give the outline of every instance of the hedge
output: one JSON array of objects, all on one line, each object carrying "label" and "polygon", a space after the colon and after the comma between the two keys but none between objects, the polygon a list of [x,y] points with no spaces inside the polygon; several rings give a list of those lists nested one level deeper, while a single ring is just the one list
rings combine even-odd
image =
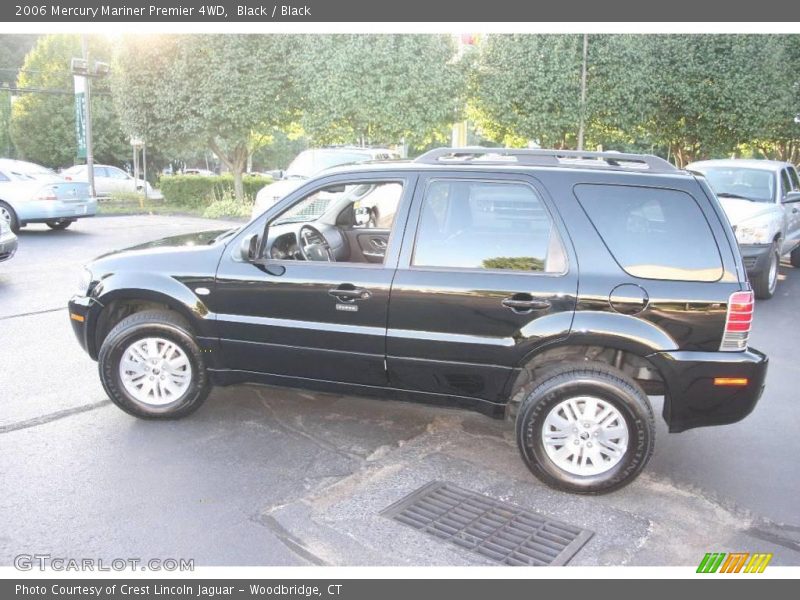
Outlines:
[{"label": "hedge", "polygon": [[[207,207],[213,202],[224,197],[226,193],[233,194],[233,176],[229,174],[218,176],[176,175],[160,177],[159,186],[167,204],[197,208]],[[272,178],[261,176],[252,176],[244,175],[243,182],[246,202],[253,203],[257,192],[266,185],[272,182]]]}]

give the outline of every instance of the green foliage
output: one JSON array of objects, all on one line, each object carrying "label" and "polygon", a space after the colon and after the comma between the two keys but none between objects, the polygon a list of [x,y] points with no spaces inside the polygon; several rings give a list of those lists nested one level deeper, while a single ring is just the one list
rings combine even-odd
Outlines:
[{"label": "green foliage", "polygon": [[482,44],[471,82],[470,115],[483,135],[494,141],[513,146],[523,145],[529,140],[536,140],[541,146],[560,148],[574,146],[577,134],[580,112],[580,86],[583,39],[581,35],[515,35],[489,35]]},{"label": "green foliage", "polygon": [[[26,55],[36,43],[38,35],[22,34],[0,34],[0,86],[11,88],[16,84],[18,70],[22,67]],[[7,157],[17,157],[10,133],[11,109],[11,91],[2,90],[0,94],[0,155]]]},{"label": "green foliage", "polygon": [[[166,203],[171,205],[189,207],[207,207],[216,201],[222,199],[231,194],[235,194],[234,187],[234,179],[232,175],[227,174],[220,176],[209,176],[185,175],[163,176],[160,180],[159,184]],[[273,181],[270,177],[248,176],[243,179],[244,199],[238,202],[252,206],[256,195],[259,190]]]},{"label": "green foliage", "polygon": [[525,271],[544,271],[544,260],[532,257],[497,257],[484,259],[482,263],[483,268],[490,269],[499,269]]},{"label": "green foliage", "polygon": [[249,218],[252,210],[252,203],[244,202],[237,200],[231,191],[226,191],[220,198],[213,201],[203,212],[203,217],[211,219],[238,218]]},{"label": "green foliage", "polygon": [[[587,66],[587,100],[584,108],[587,119],[587,149],[600,145],[607,149],[654,152],[669,157],[681,166],[694,159],[744,152],[800,160],[800,129],[792,120],[800,111],[800,35],[590,35]],[[574,147],[581,112],[580,83],[582,60],[582,35],[491,35],[483,42],[471,80],[470,113],[481,133],[493,141],[519,146],[532,139],[546,147]]]},{"label": "green foliage", "polygon": [[[73,80],[69,67],[71,58],[81,55],[80,37],[76,35],[49,35],[41,37],[27,56],[17,81],[19,88],[36,88],[50,91],[52,93],[23,93],[14,101],[11,118],[11,136],[19,157],[54,168],[73,165],[78,151],[75,138]],[[107,89],[98,84],[92,99],[94,154],[97,162],[117,164],[127,159],[130,152],[130,146],[120,127]],[[90,55],[99,60],[108,60],[110,50],[106,41],[99,37],[89,39]]]},{"label": "green foliage", "polygon": [[296,88],[293,84],[294,61],[300,58],[298,37],[286,35],[227,35],[126,35],[119,45],[114,65],[114,97],[123,125],[127,131],[165,148],[208,147],[223,161],[233,174],[236,196],[241,200],[244,196],[242,177],[249,154],[268,141],[272,128],[288,126],[296,118],[299,102]]},{"label": "green foliage", "polygon": [[300,69],[305,97],[305,110],[301,120],[304,131],[318,144],[365,142],[371,144],[399,143],[404,137],[409,144],[422,146],[433,140],[446,141],[449,126],[459,119],[466,93],[464,64],[455,60],[455,42],[450,35],[326,35],[309,37]]}]

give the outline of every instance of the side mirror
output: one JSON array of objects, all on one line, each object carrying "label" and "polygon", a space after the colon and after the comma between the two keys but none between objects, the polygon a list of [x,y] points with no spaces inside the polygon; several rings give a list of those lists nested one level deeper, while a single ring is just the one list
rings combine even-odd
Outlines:
[{"label": "side mirror", "polygon": [[800,191],[791,191],[783,198],[782,203],[786,204],[791,203],[800,202]]},{"label": "side mirror", "polygon": [[258,251],[259,241],[259,236],[256,232],[245,237],[242,241],[240,248],[240,258],[246,262],[252,262],[256,260]]}]

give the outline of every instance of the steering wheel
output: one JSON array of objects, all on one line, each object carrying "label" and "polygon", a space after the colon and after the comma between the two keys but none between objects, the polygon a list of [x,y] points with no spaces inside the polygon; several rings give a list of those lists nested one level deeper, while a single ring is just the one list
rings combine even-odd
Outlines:
[{"label": "steering wheel", "polygon": [[322,261],[333,262],[334,258],[329,244],[324,235],[315,227],[306,223],[300,229],[298,235],[298,246],[303,257],[307,261]]}]

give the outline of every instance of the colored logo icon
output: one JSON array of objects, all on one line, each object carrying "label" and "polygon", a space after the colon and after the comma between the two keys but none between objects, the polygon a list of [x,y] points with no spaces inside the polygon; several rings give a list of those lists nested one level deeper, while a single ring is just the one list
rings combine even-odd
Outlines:
[{"label": "colored logo icon", "polygon": [[773,553],[706,553],[699,565],[696,572],[701,573],[763,573],[773,556]]}]

